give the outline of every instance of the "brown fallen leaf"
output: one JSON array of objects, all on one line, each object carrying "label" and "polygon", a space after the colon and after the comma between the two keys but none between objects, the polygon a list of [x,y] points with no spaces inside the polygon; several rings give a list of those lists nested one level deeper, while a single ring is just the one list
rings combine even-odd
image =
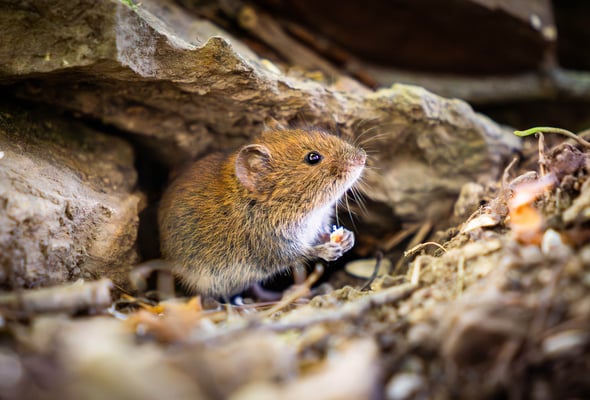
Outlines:
[{"label": "brown fallen leaf", "polygon": [[537,208],[534,207],[533,202],[547,190],[554,185],[556,180],[554,174],[548,174],[535,181],[522,183],[513,188],[513,197],[508,201],[509,215],[509,224],[515,239],[524,244],[530,244],[539,245],[542,240],[545,223],[545,219]]},{"label": "brown fallen leaf", "polygon": [[162,302],[154,306],[146,304],[141,305],[142,309],[130,315],[125,322],[130,329],[140,335],[153,335],[157,341],[168,343],[175,342],[185,342],[189,340],[194,330],[200,327],[202,322],[208,315],[203,312],[200,297],[194,297],[186,302],[170,301]]}]

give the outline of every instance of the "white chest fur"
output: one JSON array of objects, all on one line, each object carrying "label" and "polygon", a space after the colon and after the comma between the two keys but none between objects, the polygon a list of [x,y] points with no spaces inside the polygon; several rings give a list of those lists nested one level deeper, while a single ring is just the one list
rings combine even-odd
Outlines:
[{"label": "white chest fur", "polygon": [[334,213],[335,205],[331,204],[329,205],[314,211],[308,216],[303,224],[300,238],[301,242],[306,244],[308,246],[314,245],[320,233],[328,233],[330,224]]}]

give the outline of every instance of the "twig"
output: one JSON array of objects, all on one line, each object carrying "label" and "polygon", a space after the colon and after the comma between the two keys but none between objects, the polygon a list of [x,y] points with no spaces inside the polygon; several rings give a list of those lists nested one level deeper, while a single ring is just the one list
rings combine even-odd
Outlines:
[{"label": "twig", "polygon": [[383,253],[381,251],[377,251],[375,258],[376,258],[374,269],[371,276],[359,290],[364,291],[368,289],[372,283],[376,278],[378,274],[383,257]]},{"label": "twig", "polygon": [[404,257],[407,257],[413,254],[427,246],[432,245],[436,246],[442,250],[446,253],[447,251],[443,246],[435,242],[425,242],[417,245],[412,248],[411,249],[404,252]]},{"label": "twig", "polygon": [[393,82],[402,82],[424,87],[433,92],[445,97],[457,97],[469,102],[481,105],[494,104],[510,101],[523,101],[543,99],[553,100],[566,98],[580,100],[590,99],[590,75],[587,71],[581,72],[557,68],[536,72],[505,76],[472,77],[460,76],[442,76],[438,74],[417,72],[376,66],[365,63],[364,67],[368,74],[382,86],[389,85]]},{"label": "twig", "polygon": [[236,16],[239,25],[273,49],[292,64],[301,66],[311,70],[318,70],[322,71],[330,76],[336,76],[340,75],[339,71],[327,61],[320,57],[314,52],[289,36],[284,30],[282,26],[269,15],[256,9],[250,5],[243,5],[239,10]]},{"label": "twig", "polygon": [[412,273],[410,278],[410,282],[415,285],[418,285],[421,271],[422,258],[418,257],[414,262],[414,267],[413,265]]},{"label": "twig", "polygon": [[417,223],[418,224],[413,224],[404,228],[389,239],[385,243],[382,248],[386,252],[388,252],[404,240],[409,236],[413,234],[420,228],[421,224]]},{"label": "twig", "polygon": [[[420,244],[426,237],[428,233],[432,227],[432,223],[429,221],[425,221],[420,227],[420,228],[408,245],[410,248]],[[400,258],[396,264],[394,271],[399,271],[403,264],[404,264],[407,251],[404,253],[404,257]]]},{"label": "twig", "polygon": [[340,323],[347,320],[355,320],[365,315],[372,309],[386,305],[395,303],[406,298],[414,292],[419,286],[411,283],[406,283],[400,285],[388,288],[379,292],[373,293],[353,302],[345,304],[338,310],[330,310],[330,312],[323,315],[318,315],[314,317],[298,323],[287,323],[277,322],[260,326],[260,327],[274,331],[301,330],[313,325],[324,323]]},{"label": "twig", "polygon": [[102,309],[110,306],[112,302],[111,291],[113,284],[109,279],[100,279],[102,280],[82,283],[76,283],[69,285],[38,289],[0,295],[0,309],[4,309],[10,311],[24,311],[32,313],[67,312],[72,313],[76,311],[92,308]]},{"label": "twig", "polygon": [[[145,292],[147,289],[147,279],[155,271],[167,273],[171,278],[172,265],[169,261],[162,259],[153,259],[137,265],[129,272],[129,279],[132,287],[141,293]],[[174,294],[173,285],[168,284],[165,288],[165,293],[169,295]],[[173,290],[170,292],[171,285]],[[160,278],[157,283],[160,284]],[[161,287],[158,285],[158,290]]]},{"label": "twig", "polygon": [[518,158],[514,157],[507,167],[504,170],[501,181],[502,189],[503,190],[508,187],[509,181],[509,173],[518,160]]},{"label": "twig", "polygon": [[261,313],[257,316],[260,318],[266,318],[272,315],[286,307],[290,305],[296,300],[308,293],[312,285],[320,278],[324,271],[323,266],[318,262],[313,272],[311,273],[303,284],[293,286],[293,290],[286,292],[285,296],[276,304],[272,307],[264,312]]},{"label": "twig", "polygon": [[347,303],[337,310],[330,310],[326,313],[319,309],[317,314],[310,318],[299,322],[290,322],[274,321],[269,323],[265,322],[259,317],[247,320],[241,324],[237,324],[222,331],[215,331],[197,340],[208,343],[218,341],[229,340],[235,336],[249,330],[266,330],[274,332],[283,332],[293,330],[302,330],[314,325],[321,324],[341,323],[345,321],[358,319],[367,314],[371,309],[389,304],[393,304],[406,298],[412,294],[419,286],[409,283],[388,288],[382,291],[369,294],[353,302]]},{"label": "twig", "polygon": [[539,154],[538,159],[539,168],[541,177],[545,176],[547,173],[546,164],[547,166],[547,160],[545,156],[545,147],[544,136],[542,132],[539,132],[538,135],[539,135],[538,150]]}]

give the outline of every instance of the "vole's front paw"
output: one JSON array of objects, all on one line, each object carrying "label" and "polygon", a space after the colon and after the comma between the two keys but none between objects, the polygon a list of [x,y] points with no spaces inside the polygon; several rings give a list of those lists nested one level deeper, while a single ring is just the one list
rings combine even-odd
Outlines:
[{"label": "vole's front paw", "polygon": [[321,244],[313,247],[312,255],[319,258],[323,259],[327,261],[333,261],[339,258],[347,251],[351,249],[354,245],[355,240],[353,232],[345,229],[343,229],[343,233],[341,237],[338,241],[332,241]]},{"label": "vole's front paw", "polygon": [[343,249],[343,253],[348,251],[354,246],[355,242],[355,237],[353,232],[349,230],[345,229],[343,229],[343,234],[340,243]]}]

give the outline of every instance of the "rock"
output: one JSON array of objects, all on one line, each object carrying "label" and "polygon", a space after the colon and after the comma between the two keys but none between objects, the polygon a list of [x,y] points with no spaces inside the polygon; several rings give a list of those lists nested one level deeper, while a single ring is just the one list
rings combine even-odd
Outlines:
[{"label": "rock", "polygon": [[369,110],[380,110],[381,116],[376,118],[388,126],[387,132],[374,140],[371,164],[376,167],[365,172],[366,193],[371,200],[388,204],[403,220],[434,220],[450,214],[454,203],[463,185],[469,182],[490,183],[496,181],[514,150],[520,148],[520,141],[509,132],[481,114],[475,113],[467,103],[454,99],[445,99],[418,87],[395,84],[391,89],[383,89],[365,97],[365,104]]},{"label": "rock", "polygon": [[369,279],[375,273],[375,269],[378,262],[379,262],[379,268],[375,276],[381,276],[387,274],[391,271],[392,265],[391,261],[386,258],[379,260],[374,258],[372,259],[361,259],[349,262],[345,266],[345,271],[353,276],[358,278]]},{"label": "rock", "polygon": [[[213,148],[222,148],[234,145],[261,128],[264,120],[270,113],[269,105],[281,100],[286,110],[300,109],[306,101],[293,94],[297,90],[277,91],[276,83],[266,76],[276,74],[262,63],[252,66],[246,60],[256,60],[255,55],[237,41],[207,21],[192,18],[171,2],[147,1],[133,9],[120,2],[104,0],[98,3],[82,0],[74,3],[58,0],[42,5],[19,4],[6,10],[3,28],[14,36],[4,38],[7,42],[5,53],[0,53],[0,60],[5,67],[0,70],[0,81],[11,82],[18,79],[35,77],[14,88],[24,97],[56,104],[78,111],[129,132],[136,133],[168,164],[177,164]],[[275,96],[265,97],[270,90],[282,95],[280,99]],[[17,48],[7,43],[22,43]]]},{"label": "rock", "polygon": [[389,400],[396,400],[417,398],[416,396],[427,384],[426,380],[424,377],[414,373],[405,373],[401,372],[390,379],[386,386],[386,398]]},{"label": "rock", "polygon": [[264,383],[282,382],[297,376],[297,349],[290,343],[277,335],[261,332],[242,334],[221,343],[206,346],[198,345],[187,348],[181,353],[175,355],[171,360],[173,365],[191,377],[193,381],[199,384],[208,399],[228,399],[233,392],[253,382]]},{"label": "rock", "polygon": [[[164,349],[150,342],[138,344],[136,339],[120,321],[110,316],[96,316],[92,318],[78,319],[69,319],[54,317],[37,318],[31,326],[30,334],[24,337],[28,346],[34,346],[39,353],[47,356],[26,360],[29,374],[20,392],[14,398],[34,398],[71,400],[84,398],[103,399],[153,400],[166,398],[183,399],[208,399],[202,392],[195,381],[183,371],[167,362]],[[43,388],[33,384],[35,376],[44,382]]]},{"label": "rock", "polygon": [[135,243],[138,221],[138,209],[142,196],[134,190],[137,179],[133,164],[133,151],[127,143],[120,139],[100,134],[78,123],[65,121],[37,110],[24,112],[21,108],[0,104],[0,146],[3,156],[0,160],[0,284],[27,286],[49,285],[79,278],[109,277],[121,284],[130,266],[138,259]]},{"label": "rock", "polygon": [[[474,181],[482,183],[496,179],[514,150],[520,146],[519,140],[490,120],[476,113],[464,102],[444,99],[417,87],[399,85],[375,92],[353,85],[355,89],[337,77],[332,85],[286,73],[268,61],[260,59],[236,39],[209,22],[190,15],[169,1],[146,0],[132,9],[119,2],[80,0],[73,9],[66,0],[56,0],[52,4],[36,5],[34,11],[28,5],[16,5],[8,10],[4,23],[10,22],[10,42],[23,41],[17,50],[0,56],[0,81],[12,82],[11,89],[21,97],[56,104],[134,134],[166,164],[172,166],[214,150],[237,146],[272,123],[291,125],[297,121],[339,132],[343,137],[368,139],[368,147],[379,145],[370,165],[375,168],[366,172],[368,198],[392,208],[400,218],[414,220],[435,219],[450,212],[454,200],[464,183]],[[37,37],[43,36],[47,47],[40,53]],[[30,34],[31,22],[35,22],[35,35]],[[44,20],[44,15],[51,15],[51,23]]]},{"label": "rock", "polygon": [[[366,0],[360,7],[357,1],[340,1],[286,0],[282,1],[258,0],[258,3],[268,4],[290,21],[300,22],[312,31],[322,34],[325,43],[325,38],[353,53],[360,59],[394,67],[433,72],[477,74],[498,74],[515,73],[539,68],[548,54],[552,54],[557,35],[551,2],[547,0],[504,1],[494,0],[458,0],[451,3],[433,1],[411,2],[385,2],[378,0]],[[581,17],[579,30],[585,26]]]},{"label": "rock", "polygon": [[232,400],[275,399],[282,399],[291,400],[309,398],[324,400],[335,399],[340,399],[344,400],[377,398],[379,377],[377,357],[377,347],[373,340],[365,339],[350,340],[338,353],[333,354],[316,370],[302,376],[298,379],[284,383],[253,382],[239,390],[230,397]]},{"label": "rock", "polygon": [[[247,332],[220,343],[177,343],[173,346],[162,346],[148,340],[139,343],[129,326],[112,317],[98,316],[82,319],[67,319],[62,316],[45,316],[36,318],[22,340],[32,351],[52,357],[52,379],[43,387],[44,393],[42,397],[37,394],[38,385],[22,385],[12,398],[75,399],[87,398],[100,399],[161,399],[170,397],[176,399],[225,399],[244,386],[252,384],[272,384],[294,380],[298,373],[297,348],[288,340],[275,334],[257,331]],[[29,376],[33,370],[41,380],[49,373],[35,368],[24,371]],[[376,368],[375,346],[361,349],[371,350],[371,367]],[[32,363],[30,358],[23,360],[13,356],[11,362],[17,368],[19,362]],[[3,370],[0,374],[0,384],[12,377]],[[34,378],[25,375],[20,383],[32,382]],[[0,355],[0,365],[8,366],[5,359]],[[365,361],[360,354],[355,361]],[[366,386],[363,382],[355,386]]]}]

